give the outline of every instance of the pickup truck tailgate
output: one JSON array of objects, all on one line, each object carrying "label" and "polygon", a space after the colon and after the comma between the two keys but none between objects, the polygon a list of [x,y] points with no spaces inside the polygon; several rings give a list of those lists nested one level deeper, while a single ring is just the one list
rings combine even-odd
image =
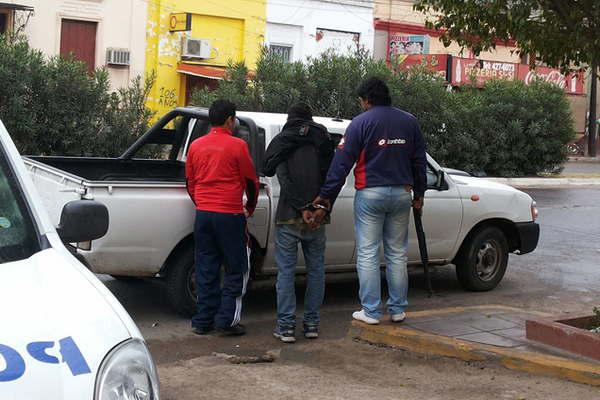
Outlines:
[{"label": "pickup truck tailgate", "polygon": [[39,162],[23,157],[23,160],[34,184],[51,219],[55,227],[59,224],[63,206],[67,203],[74,200],[79,200],[85,195],[86,191],[83,179]]}]

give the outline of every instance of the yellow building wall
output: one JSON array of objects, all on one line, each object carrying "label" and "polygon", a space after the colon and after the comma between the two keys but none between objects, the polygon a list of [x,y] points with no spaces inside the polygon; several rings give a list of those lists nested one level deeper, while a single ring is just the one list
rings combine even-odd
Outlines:
[{"label": "yellow building wall", "polygon": [[[178,65],[181,61],[181,47],[183,38],[210,39],[213,50],[210,59],[186,62],[210,66],[225,67],[230,61],[234,62],[245,61],[250,69],[254,69],[264,43],[266,24],[266,0],[230,0],[226,2],[197,0],[152,0],[148,6],[146,61],[146,74],[155,74],[156,80],[147,104],[152,110],[156,111],[156,119],[175,107],[185,105],[186,97],[186,75],[177,72]],[[192,24],[190,32],[169,32],[171,13],[192,13]]]}]

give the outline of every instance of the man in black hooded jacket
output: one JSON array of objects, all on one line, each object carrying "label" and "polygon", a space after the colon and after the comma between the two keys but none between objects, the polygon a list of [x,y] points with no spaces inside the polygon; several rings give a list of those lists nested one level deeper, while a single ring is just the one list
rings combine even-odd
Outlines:
[{"label": "man in black hooded jacket", "polygon": [[325,281],[324,256],[326,239],[324,225],[316,224],[313,215],[315,208],[311,201],[317,196],[324,181],[334,153],[334,144],[325,127],[313,121],[310,107],[303,103],[296,103],[289,109],[287,122],[280,133],[272,141],[266,151],[264,173],[268,176],[277,175],[280,185],[280,194],[276,214],[276,228],[275,259],[278,269],[277,286],[277,325],[274,333],[275,337],[286,343],[294,342],[296,321],[295,273],[297,261],[298,243],[302,244],[307,274],[307,286],[305,295],[304,334],[305,338],[317,338],[319,331],[319,310],[323,302]]}]

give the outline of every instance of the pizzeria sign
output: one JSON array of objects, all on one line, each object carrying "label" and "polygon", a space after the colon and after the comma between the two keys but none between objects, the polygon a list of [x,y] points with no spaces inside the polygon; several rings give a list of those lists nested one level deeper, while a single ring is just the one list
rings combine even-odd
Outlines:
[{"label": "pizzeria sign", "polygon": [[458,57],[452,57],[452,61],[450,71],[450,76],[446,79],[454,86],[460,86],[472,83],[481,88],[487,81],[494,79],[520,79],[528,85],[537,80],[542,80],[556,85],[565,90],[567,94],[582,95],[585,91],[584,76],[583,72],[574,72],[566,75],[562,74],[559,70],[543,66],[539,66],[531,70],[528,65],[506,62],[500,62]]}]

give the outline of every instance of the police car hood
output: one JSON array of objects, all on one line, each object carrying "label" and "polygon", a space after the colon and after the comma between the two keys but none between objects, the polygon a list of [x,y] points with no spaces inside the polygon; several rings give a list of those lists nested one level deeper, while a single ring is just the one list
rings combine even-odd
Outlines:
[{"label": "police car hood", "polygon": [[4,400],[21,399],[92,399],[97,372],[103,359],[113,347],[131,337],[128,321],[124,321],[121,310],[115,309],[111,299],[92,282],[95,278],[67,256],[53,249],[47,249],[36,254],[29,259],[0,265],[0,301],[2,305],[0,332],[0,398]]}]

